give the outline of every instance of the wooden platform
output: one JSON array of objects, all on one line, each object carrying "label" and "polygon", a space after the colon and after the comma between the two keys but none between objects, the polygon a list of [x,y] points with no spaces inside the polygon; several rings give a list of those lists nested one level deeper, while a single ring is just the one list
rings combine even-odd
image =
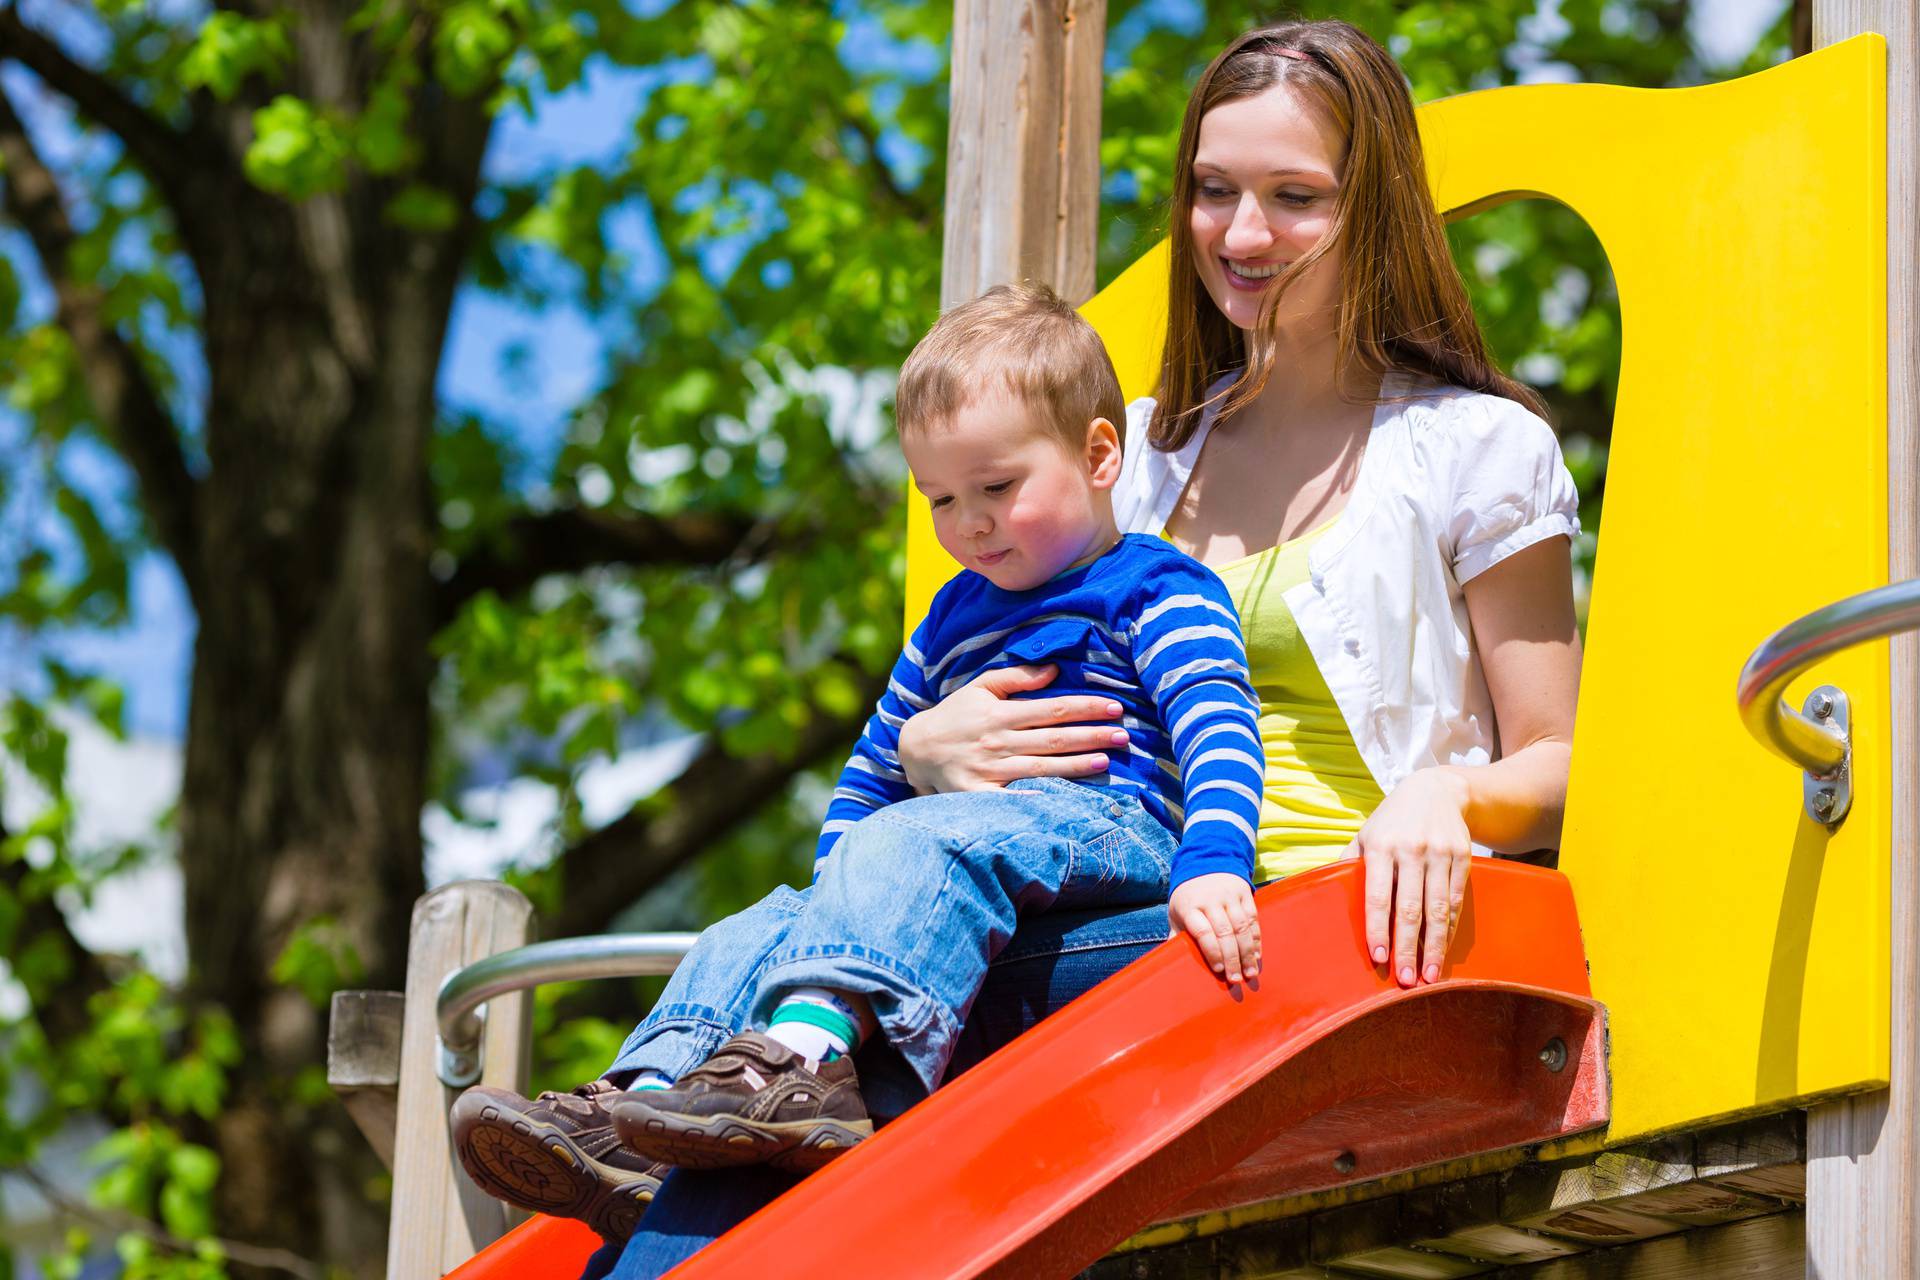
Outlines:
[{"label": "wooden platform", "polygon": [[1602,1277],[1802,1277],[1805,1273],[1805,1126],[1803,1112],[1793,1111],[1618,1150],[1543,1162],[1522,1151],[1506,1155],[1511,1167],[1441,1167],[1391,1179],[1169,1223],[1141,1233],[1083,1274],[1083,1280],[1290,1280],[1309,1277],[1429,1278],[1522,1276],[1544,1280]]}]

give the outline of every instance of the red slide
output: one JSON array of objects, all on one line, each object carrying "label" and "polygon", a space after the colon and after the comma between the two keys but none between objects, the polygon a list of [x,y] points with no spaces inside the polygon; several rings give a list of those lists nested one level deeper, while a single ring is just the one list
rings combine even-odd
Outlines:
[{"label": "red slide", "polygon": [[[1602,1009],[1591,998],[1571,888],[1559,873],[1506,862],[1476,861],[1455,946],[1439,984],[1402,991],[1365,957],[1361,867],[1343,862],[1268,887],[1257,894],[1265,952],[1259,989],[1235,993],[1211,975],[1184,937],[1157,949],[1015,1041],[672,1272],[676,1280],[787,1275],[868,1274],[933,1279],[1070,1277],[1150,1222],[1274,1198],[1599,1127],[1608,1118]],[[452,1273],[461,1280],[575,1276],[599,1240],[579,1224],[537,1218]]]}]

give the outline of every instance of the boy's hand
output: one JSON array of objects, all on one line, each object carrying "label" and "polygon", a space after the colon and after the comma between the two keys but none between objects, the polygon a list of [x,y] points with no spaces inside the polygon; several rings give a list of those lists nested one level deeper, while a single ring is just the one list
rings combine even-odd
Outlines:
[{"label": "boy's hand", "polygon": [[1249,882],[1235,873],[1200,874],[1182,883],[1172,894],[1168,908],[1173,930],[1192,934],[1214,972],[1234,984],[1258,977],[1261,948],[1259,923]]}]

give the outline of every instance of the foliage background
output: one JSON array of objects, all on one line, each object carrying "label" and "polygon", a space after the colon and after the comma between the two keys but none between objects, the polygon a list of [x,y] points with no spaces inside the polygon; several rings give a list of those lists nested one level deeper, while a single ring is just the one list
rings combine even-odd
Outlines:
[{"label": "foliage background", "polygon": [[[802,882],[826,786],[899,641],[902,467],[887,430],[891,373],[936,311],[945,137],[947,6],[644,0],[239,0],[77,4],[0,2],[0,366],[10,371],[0,441],[0,898],[0,1167],[7,1170],[0,1264],[66,1276],[109,1251],[134,1275],[379,1271],[382,1178],[328,1099],[313,1029],[333,989],[396,982],[394,926],[424,876],[421,813],[440,831],[486,829],[490,796],[531,785],[551,806],[503,872],[535,899],[547,937],[620,928],[696,927],[785,881]],[[418,783],[376,841],[380,874],[329,889],[282,829],[257,850],[295,906],[242,953],[249,982],[223,988],[221,928],[205,906],[185,927],[185,972],[79,938],[75,925],[118,878],[181,866],[194,899],[198,847],[228,799],[185,793],[147,830],[102,840],[86,806],[134,780],[83,774],[74,742],[128,731],[128,679],[91,639],[140,627],[134,583],[157,560],[172,565],[200,616],[186,756],[279,687],[215,679],[258,642],[212,619],[230,599],[277,601],[275,576],[331,590],[329,506],[314,507],[314,538],[279,560],[193,531],[181,494],[208,510],[284,481],[297,457],[246,453],[325,388],[322,376],[256,388],[234,371],[258,364],[224,299],[248,292],[289,366],[339,364],[368,389],[393,367],[439,370],[417,420],[340,409],[340,440],[419,433],[422,481],[394,509],[420,530],[416,639],[334,654],[344,669],[413,663],[421,701],[373,698],[357,714],[417,758]],[[1805,13],[1775,2],[1748,50],[1705,52],[1707,9],[1681,0],[1326,0],[1299,8],[1354,21],[1389,45],[1422,100],[1529,78],[1675,86],[1747,73],[1787,57]],[[1457,224],[1452,242],[1497,352],[1550,397],[1592,530],[1598,525],[1620,328],[1617,302],[1600,248],[1571,212],[1534,201]],[[1252,5],[1116,0],[1109,7],[1100,257],[1103,284],[1162,233],[1173,141],[1187,85],[1223,39],[1266,14]],[[536,1084],[559,1087],[596,1073],[652,992],[645,983],[543,991]],[[615,146],[590,155],[514,125],[581,101],[612,115]],[[450,264],[435,306],[401,316],[383,283],[437,254]],[[290,1188],[281,1218],[250,1214],[237,1183],[265,1176]],[[216,171],[244,184],[251,204],[210,209],[195,184]],[[502,387],[553,399],[546,428],[503,408]],[[646,780],[596,798],[595,782],[642,758]],[[460,315],[527,320],[493,343]],[[352,315],[370,316],[380,347],[354,358]],[[342,467],[320,483],[373,489],[365,468]],[[557,400],[541,369],[585,370]],[[450,164],[464,146],[475,161],[469,185]]]}]

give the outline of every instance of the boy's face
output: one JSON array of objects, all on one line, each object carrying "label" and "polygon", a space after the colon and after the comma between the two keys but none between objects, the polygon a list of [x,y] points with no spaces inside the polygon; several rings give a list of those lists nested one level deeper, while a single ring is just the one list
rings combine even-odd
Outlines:
[{"label": "boy's face", "polygon": [[1114,426],[1102,418],[1090,424],[1085,447],[1073,451],[1024,401],[997,391],[960,410],[951,419],[903,440],[903,450],[920,491],[928,498],[938,541],[953,558],[1007,591],[1027,590],[1102,554],[1116,539],[1109,492],[1120,474],[1120,447]]}]

